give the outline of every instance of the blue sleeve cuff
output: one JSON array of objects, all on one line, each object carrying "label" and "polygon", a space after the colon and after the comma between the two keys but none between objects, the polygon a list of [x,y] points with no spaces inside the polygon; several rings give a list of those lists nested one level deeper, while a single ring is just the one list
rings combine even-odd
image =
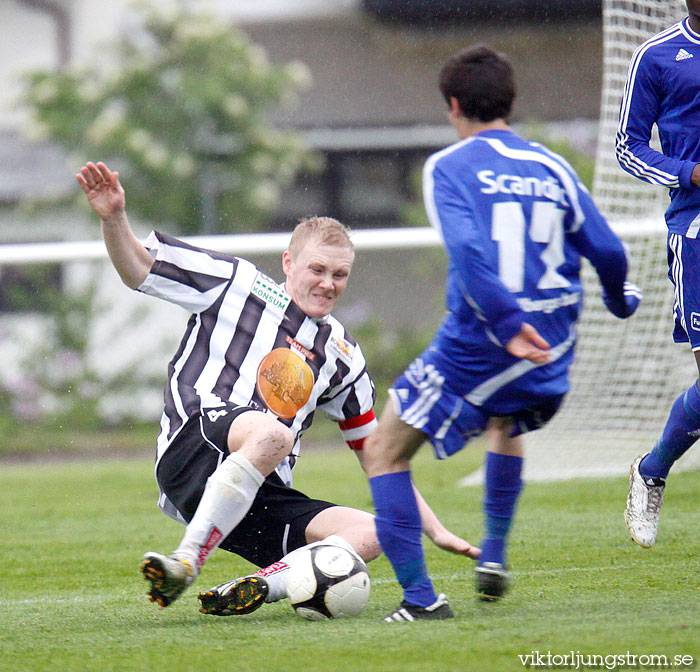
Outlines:
[{"label": "blue sleeve cuff", "polygon": [[498,325],[494,325],[492,329],[502,346],[505,347],[510,340],[520,332],[523,322],[524,322],[522,313],[518,312],[507,316],[507,317],[499,321]]},{"label": "blue sleeve cuff", "polygon": [[690,161],[686,161],[681,168],[679,175],[679,184],[681,188],[693,188],[694,186],[691,181],[691,176],[694,168],[697,163]]}]

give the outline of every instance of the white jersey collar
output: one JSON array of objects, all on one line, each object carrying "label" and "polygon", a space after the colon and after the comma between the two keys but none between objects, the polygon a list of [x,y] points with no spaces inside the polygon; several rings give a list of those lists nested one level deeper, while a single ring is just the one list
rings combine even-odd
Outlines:
[{"label": "white jersey collar", "polygon": [[687,17],[681,21],[680,25],[683,32],[688,39],[696,44],[700,44],[700,34],[696,33],[690,26],[689,17]]}]

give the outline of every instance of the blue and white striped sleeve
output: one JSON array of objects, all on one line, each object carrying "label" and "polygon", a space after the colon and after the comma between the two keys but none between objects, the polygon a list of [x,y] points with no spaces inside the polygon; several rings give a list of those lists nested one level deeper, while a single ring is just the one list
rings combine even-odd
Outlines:
[{"label": "blue and white striped sleeve", "polygon": [[225,289],[235,272],[238,260],[230,256],[194,247],[171,236],[153,231],[144,244],[155,260],[150,273],[139,287],[138,291],[166,300],[180,306],[193,313],[198,313],[210,307]]},{"label": "blue and white striped sleeve", "polygon": [[690,180],[692,171],[696,162],[686,161],[666,156],[649,146],[653,125],[658,119],[661,96],[662,74],[659,67],[655,62],[649,44],[645,43],[636,50],[630,63],[627,79],[620,109],[618,128],[616,138],[616,155],[619,163],[623,170],[644,181],[671,189],[691,186]]}]

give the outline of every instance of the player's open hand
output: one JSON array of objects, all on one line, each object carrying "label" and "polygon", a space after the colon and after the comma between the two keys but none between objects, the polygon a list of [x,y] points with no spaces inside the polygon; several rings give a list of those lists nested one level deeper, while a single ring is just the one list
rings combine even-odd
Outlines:
[{"label": "player's open hand", "polygon": [[481,556],[481,549],[472,545],[468,542],[446,529],[443,530],[431,537],[431,541],[440,548],[449,552],[469,557],[476,560]]},{"label": "player's open hand", "polygon": [[510,340],[506,346],[506,350],[511,354],[519,358],[529,360],[537,364],[547,364],[551,359],[551,353],[549,344],[539,333],[533,326],[527,323],[523,323],[520,332]]},{"label": "player's open hand", "polygon": [[125,193],[119,181],[117,171],[113,172],[102,162],[94,163],[88,162],[75,177],[86,195],[93,210],[104,220],[125,209]]}]

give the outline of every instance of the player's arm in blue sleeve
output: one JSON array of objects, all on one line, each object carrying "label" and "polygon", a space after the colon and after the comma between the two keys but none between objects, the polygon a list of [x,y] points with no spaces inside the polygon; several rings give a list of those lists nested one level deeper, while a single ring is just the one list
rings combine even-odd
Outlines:
[{"label": "player's arm in blue sleeve", "polygon": [[431,175],[431,188],[425,190],[426,206],[431,223],[441,232],[452,270],[456,275],[463,297],[486,324],[499,343],[505,347],[511,339],[519,333],[525,320],[525,316],[514,296],[499,278],[497,270],[488,263],[484,240],[473,219],[474,207],[467,194],[460,192],[442,172],[437,165]]},{"label": "player's arm in blue sleeve", "polygon": [[633,55],[621,104],[616,141],[616,155],[619,163],[623,170],[644,181],[669,188],[691,188],[691,175],[696,162],[682,160],[667,156],[653,149],[649,145],[653,126],[659,115],[659,103],[661,96],[660,86],[662,75],[652,58],[642,47]]},{"label": "player's arm in blue sleeve", "polygon": [[641,301],[642,293],[636,285],[626,281],[628,266],[627,254],[623,244],[617,236],[610,228],[607,222],[598,210],[587,191],[579,189],[579,200],[585,219],[575,231],[569,234],[571,242],[580,254],[589,260],[594,267],[603,288],[603,300],[609,311],[619,318],[625,318],[632,315]]}]

